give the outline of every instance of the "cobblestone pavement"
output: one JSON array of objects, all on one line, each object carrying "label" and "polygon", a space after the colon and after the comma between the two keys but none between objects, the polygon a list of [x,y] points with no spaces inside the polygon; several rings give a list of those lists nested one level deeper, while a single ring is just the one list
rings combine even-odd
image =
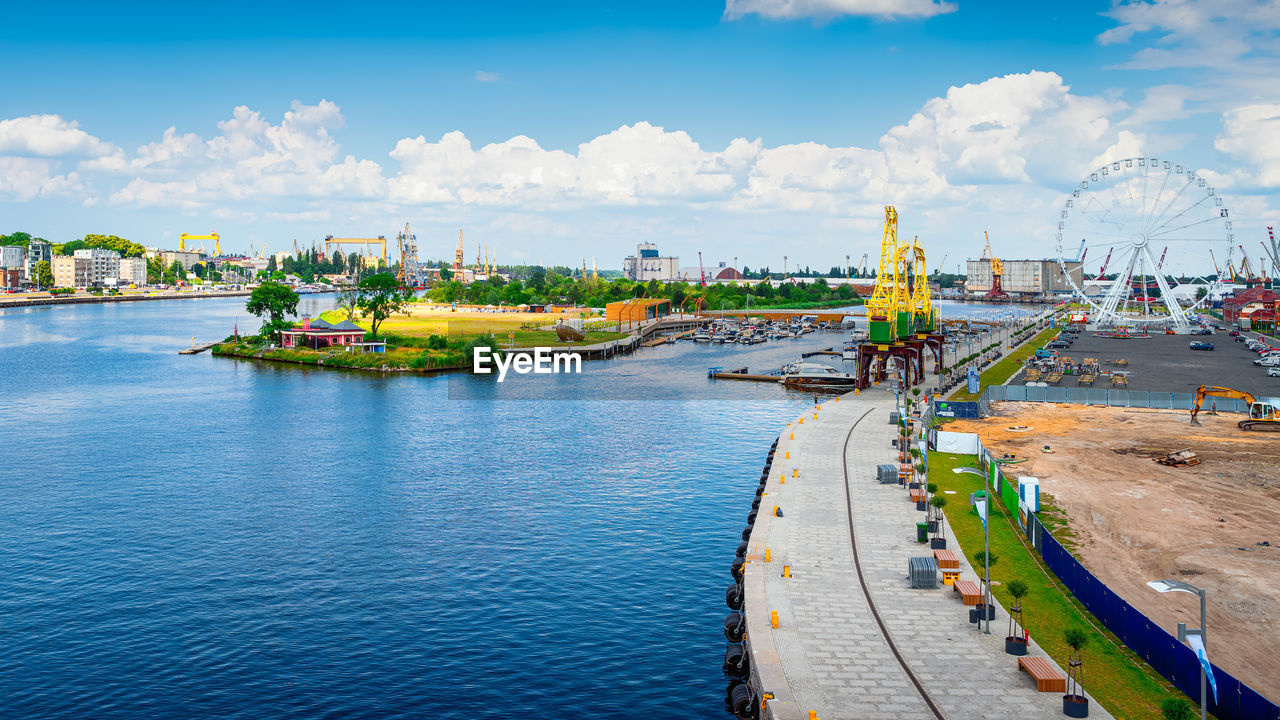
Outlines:
[{"label": "cobblestone pavement", "polygon": [[[915,541],[915,523],[923,519],[900,486],[877,484],[875,466],[897,460],[891,444],[896,429],[888,421],[894,397],[880,389],[827,402],[784,430],[766,495],[761,502],[762,515],[778,505],[783,516],[768,518],[765,537],[752,536],[754,562],[763,566],[765,605],[780,618],[771,638],[753,630],[752,647],[760,662],[780,664],[792,701],[775,710],[778,716],[807,718],[813,710],[821,720],[936,717],[911,679],[912,673],[945,719],[1061,717],[1061,692],[1036,693],[1034,680],[1017,669],[1017,659],[1004,653],[1003,644],[1007,614],[1000,608],[987,636],[968,623],[968,610],[951,588],[940,583],[935,590],[909,590],[907,571],[908,557],[932,555],[930,550]],[[898,659],[870,609],[855,564],[842,459],[846,435],[857,420],[848,445],[848,496],[852,497],[854,536],[863,574],[878,612],[903,660]],[[963,580],[977,577],[959,549]],[[1091,718],[1110,718],[1100,706],[1091,702]],[[777,653],[759,651],[761,644],[770,640]],[[1045,656],[1033,642],[1029,656]],[[782,577],[783,565],[791,566],[791,578]],[[762,560],[767,546],[771,560]]]}]

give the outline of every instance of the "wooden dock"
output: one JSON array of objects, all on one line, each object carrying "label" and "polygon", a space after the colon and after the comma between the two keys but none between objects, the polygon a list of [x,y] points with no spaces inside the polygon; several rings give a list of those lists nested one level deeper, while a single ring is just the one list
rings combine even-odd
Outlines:
[{"label": "wooden dock", "polygon": [[215,341],[212,342],[196,345],[180,350],[178,354],[187,355],[191,355],[200,353],[222,343],[222,341]]}]

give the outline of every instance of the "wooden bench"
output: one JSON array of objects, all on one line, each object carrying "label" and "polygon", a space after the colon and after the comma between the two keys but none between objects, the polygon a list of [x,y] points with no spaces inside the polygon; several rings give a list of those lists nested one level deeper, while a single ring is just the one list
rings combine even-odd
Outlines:
[{"label": "wooden bench", "polygon": [[978,585],[975,581],[960,580],[953,585],[954,590],[961,594],[964,606],[975,606],[981,604],[983,599],[982,593]]},{"label": "wooden bench", "polygon": [[958,559],[952,550],[946,549],[936,549],[932,552],[940,569],[947,570],[955,570],[959,568],[959,564]]},{"label": "wooden bench", "polygon": [[1042,657],[1020,657],[1018,661],[1019,670],[1024,670],[1035,679],[1038,692],[1060,692],[1065,693],[1065,677],[1046,659]]},{"label": "wooden bench", "polygon": [[910,491],[911,502],[923,502],[927,500],[927,492],[923,489],[914,489]]}]

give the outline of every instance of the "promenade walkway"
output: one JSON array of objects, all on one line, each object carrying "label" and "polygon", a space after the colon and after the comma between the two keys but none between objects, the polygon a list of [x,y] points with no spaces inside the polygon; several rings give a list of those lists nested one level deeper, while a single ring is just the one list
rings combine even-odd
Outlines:
[{"label": "promenade walkway", "polygon": [[[1060,718],[1062,692],[1037,693],[1033,679],[1018,669],[1017,658],[1004,653],[1007,614],[1000,608],[987,636],[968,622],[968,609],[949,585],[930,590],[909,590],[907,569],[909,557],[932,555],[915,537],[915,523],[923,519],[900,486],[877,484],[875,465],[897,461],[891,443],[896,429],[887,421],[894,402],[891,393],[877,389],[827,402],[784,430],[750,543],[745,585],[748,632],[757,687],[775,696],[765,704],[768,717],[805,719],[812,710],[822,720],[893,718]],[[960,559],[962,580],[978,579],[965,557],[973,548],[956,549],[952,538],[949,545]],[[1111,717],[1091,701],[1091,718]],[[1045,657],[1033,641],[1028,657]],[[772,516],[773,506],[781,507],[782,517]],[[777,628],[772,628],[772,613],[777,611]],[[783,566],[790,566],[790,577],[783,577]]]}]

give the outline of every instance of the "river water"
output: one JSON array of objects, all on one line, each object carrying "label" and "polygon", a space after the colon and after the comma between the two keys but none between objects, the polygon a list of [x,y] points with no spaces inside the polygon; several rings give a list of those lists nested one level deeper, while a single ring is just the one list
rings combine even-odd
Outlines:
[{"label": "river water", "polygon": [[[813,397],[761,384],[709,381],[707,366],[775,367],[806,350],[840,343],[840,335],[819,334],[740,349],[679,343],[584,366],[582,375],[511,379],[500,386],[492,377],[381,375],[175,354],[195,337],[205,340],[256,327],[240,297],[0,310],[0,518],[0,718],[397,718],[724,717],[721,624],[729,567],[768,446],[781,427],[813,403]],[[329,296],[304,296],[300,310],[314,314],[333,304]],[[990,309],[960,305],[952,311],[977,315]]]}]

